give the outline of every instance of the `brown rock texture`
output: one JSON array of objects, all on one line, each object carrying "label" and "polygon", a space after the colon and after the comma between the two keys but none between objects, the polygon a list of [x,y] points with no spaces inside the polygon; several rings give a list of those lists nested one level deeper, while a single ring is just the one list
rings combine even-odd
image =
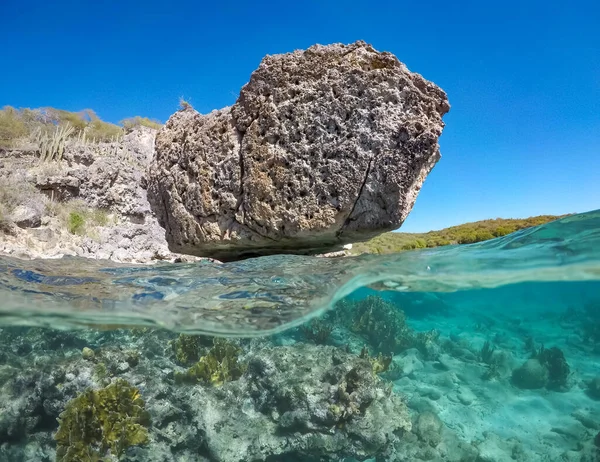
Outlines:
[{"label": "brown rock texture", "polygon": [[412,73],[392,54],[378,51],[360,41],[353,44],[315,45],[304,51],[265,57],[233,106],[203,115],[188,107],[174,114],[157,135],[155,157],[149,170],[149,199],[165,230],[171,250],[195,255],[228,258],[275,253],[301,253],[331,250],[399,227],[410,212],[425,178],[440,157],[438,139],[444,126],[441,118],[450,108],[446,95],[441,89],[418,74]]}]

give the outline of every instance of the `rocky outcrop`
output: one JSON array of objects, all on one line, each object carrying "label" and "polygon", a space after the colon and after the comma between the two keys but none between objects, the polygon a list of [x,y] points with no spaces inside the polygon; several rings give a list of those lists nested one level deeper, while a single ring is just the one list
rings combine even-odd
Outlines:
[{"label": "rocky outcrop", "polygon": [[151,214],[146,192],[143,188],[145,170],[153,155],[156,130],[145,127],[139,127],[123,136],[119,142],[95,144],[90,143],[82,144],[73,143],[66,146],[63,162],[51,168],[29,168],[29,174],[36,187],[50,198],[56,200],[81,199],[91,207],[108,210],[143,223],[145,217]]},{"label": "rocky outcrop", "polygon": [[[153,155],[156,130],[141,126],[123,136],[118,142],[104,143],[88,143],[71,140],[66,144],[63,158],[59,161],[41,162],[34,146],[26,146],[10,151],[0,151],[0,253],[22,258],[55,258],[67,255],[136,263],[147,263],[158,260],[174,260],[180,257],[171,253],[165,240],[164,232],[150,208],[145,188],[145,170]],[[79,228],[69,230],[70,213],[81,215]]]},{"label": "rocky outcrop", "polygon": [[438,140],[443,128],[442,116],[450,109],[446,95],[439,87],[410,71],[392,54],[378,52],[363,41],[348,45],[314,46],[304,51],[265,57],[233,106],[203,116],[189,107],[174,114],[157,136],[155,158],[150,170],[149,191],[151,202],[162,224],[171,249],[183,253],[229,258],[247,254],[263,254],[285,252],[325,251],[399,227],[410,211],[425,178],[440,157]]}]

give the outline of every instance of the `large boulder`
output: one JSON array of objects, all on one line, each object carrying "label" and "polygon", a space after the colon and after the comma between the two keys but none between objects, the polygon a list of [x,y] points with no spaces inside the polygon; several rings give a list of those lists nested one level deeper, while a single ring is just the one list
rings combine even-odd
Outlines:
[{"label": "large boulder", "polygon": [[443,128],[442,116],[449,111],[447,96],[441,89],[418,74],[412,73],[393,54],[378,52],[363,41],[348,45],[315,45],[304,51],[265,57],[242,90],[234,105],[203,116],[188,106],[173,115],[157,135],[155,157],[149,171],[149,198],[163,226],[171,249],[178,252],[227,258],[268,253],[322,251],[367,238],[400,226],[410,211],[425,178],[440,157],[438,140]]}]

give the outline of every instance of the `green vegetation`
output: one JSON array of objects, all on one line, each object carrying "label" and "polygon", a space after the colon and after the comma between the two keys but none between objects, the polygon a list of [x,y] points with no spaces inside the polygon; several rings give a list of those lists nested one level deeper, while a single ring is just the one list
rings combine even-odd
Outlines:
[{"label": "green vegetation", "polygon": [[192,107],[191,103],[182,97],[180,97],[179,100],[179,106],[180,110],[184,110]]},{"label": "green vegetation", "polygon": [[72,200],[65,202],[51,201],[46,202],[46,208],[48,215],[59,219],[67,230],[72,234],[83,235],[94,238],[95,227],[110,225],[111,219],[107,210],[90,207],[80,200]]},{"label": "green vegetation", "polygon": [[241,350],[238,346],[233,343],[221,338],[215,338],[213,347],[206,355],[201,357],[199,361],[184,373],[175,373],[175,380],[178,382],[193,383],[208,383],[217,386],[229,381],[236,380],[246,371],[247,365],[238,361]]},{"label": "green vegetation", "polygon": [[68,220],[68,227],[67,225],[68,231],[72,234],[76,234],[80,235],[83,234],[85,226],[85,220],[81,214],[77,212],[70,212]]},{"label": "green vegetation", "polygon": [[6,105],[0,112],[0,147],[9,148],[16,148],[20,143],[29,141],[40,145],[41,157],[45,160],[59,160],[61,155],[57,155],[59,148],[56,144],[64,144],[67,139],[76,138],[81,142],[89,141],[96,142],[107,142],[117,140],[123,133],[123,128],[117,125],[102,121],[93,110],[87,109],[77,112],[72,112],[54,108],[18,109]]},{"label": "green vegetation", "polygon": [[104,388],[96,390],[89,389],[70,401],[60,416],[58,430],[54,437],[57,443],[56,461],[63,462],[101,461],[110,454],[119,457],[131,446],[148,443],[148,433],[149,417],[139,391],[125,380],[117,379],[114,383]]},{"label": "green vegetation", "polygon": [[9,106],[5,106],[0,112],[0,146],[11,147],[15,141],[28,135],[28,129],[22,117],[20,117],[19,111]]},{"label": "green vegetation", "polygon": [[370,253],[385,254],[408,250],[427,248],[456,244],[468,244],[487,240],[507,235],[521,229],[541,225],[558,219],[564,216],[543,215],[524,219],[493,219],[464,224],[437,231],[433,231],[426,233],[385,233],[366,242],[353,244],[352,254]]},{"label": "green vegetation", "polygon": [[56,126],[53,132],[38,130],[35,135],[35,138],[39,147],[40,159],[42,162],[47,161],[58,161],[62,160],[67,139],[75,132],[75,128],[68,123],[64,125]]},{"label": "green vegetation", "polygon": [[116,125],[96,119],[94,119],[87,125],[85,133],[88,140],[92,140],[92,142],[109,142],[118,141],[123,134],[123,129]]},{"label": "green vegetation", "polygon": [[159,122],[145,117],[137,116],[121,120],[121,126],[107,122],[101,120],[94,111],[90,109],[74,112],[49,107],[45,108],[30,109],[26,108],[19,109],[9,106],[5,106],[0,111],[0,148],[12,149],[28,142],[39,144],[41,157],[45,160],[60,160],[61,152],[67,139],[74,139],[81,143],[91,142],[96,143],[117,141],[127,131],[139,126],[143,126],[158,129],[163,125]]},{"label": "green vegetation", "polygon": [[135,116],[135,117],[125,119],[120,122],[124,129],[128,131],[138,127],[143,126],[158,130],[162,127],[162,123],[156,120],[153,120],[146,117]]}]

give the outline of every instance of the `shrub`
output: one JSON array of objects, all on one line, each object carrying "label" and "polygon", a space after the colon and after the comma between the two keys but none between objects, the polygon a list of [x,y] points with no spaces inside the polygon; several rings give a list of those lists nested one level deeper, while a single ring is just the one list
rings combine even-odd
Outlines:
[{"label": "shrub", "polygon": [[157,130],[161,128],[162,124],[156,120],[152,120],[146,117],[135,116],[135,117],[125,119],[120,122],[124,129],[128,131],[138,127],[143,126]]},{"label": "shrub", "polygon": [[68,231],[72,234],[82,235],[84,231],[85,227],[85,220],[81,213],[75,212],[71,212],[69,215],[67,227],[68,227]]},{"label": "shrub", "polygon": [[23,177],[14,174],[3,179],[0,185],[0,212],[6,221],[8,216],[17,207],[31,202],[42,203],[46,203],[47,199],[30,183],[26,181]]},{"label": "shrub", "polygon": [[18,110],[10,106],[5,106],[0,112],[0,147],[4,147],[8,148],[13,147],[15,141],[28,135],[29,132],[25,123]]},{"label": "shrub", "polygon": [[109,219],[108,212],[103,209],[90,209],[89,214],[90,218],[93,224],[97,226],[105,226],[109,223]]},{"label": "shrub", "polygon": [[87,126],[85,132],[87,139],[97,142],[108,142],[117,140],[123,135],[123,129],[117,125],[105,122],[98,119],[93,119]]},{"label": "shrub", "polygon": [[67,124],[73,127],[76,134],[78,134],[84,131],[89,121],[97,117],[93,111],[88,109],[78,112],[72,112],[64,110],[52,108],[44,108],[43,111],[46,123],[53,125],[63,125]]},{"label": "shrub", "polygon": [[486,220],[465,224],[427,233],[407,233],[395,232],[382,234],[366,242],[353,244],[352,254],[364,253],[390,253],[408,250],[436,247],[446,245],[475,243],[506,235],[521,229],[540,225],[563,217],[544,215],[522,219],[502,219]]},{"label": "shrub", "polygon": [[192,107],[191,103],[182,97],[180,97],[179,100],[179,106],[180,110],[184,110]]},{"label": "shrub", "polygon": [[65,202],[61,202],[52,200],[48,200],[46,206],[47,213],[51,216],[59,219],[62,224],[70,233],[80,235],[86,235],[94,239],[97,235],[96,231],[93,227],[100,226],[106,226],[112,223],[111,217],[105,209],[100,209],[89,207],[83,201],[76,199]]},{"label": "shrub", "polygon": [[[49,107],[34,109],[17,109],[6,105],[0,112],[0,147],[9,148],[14,148],[17,141],[34,135],[38,142],[44,138],[52,138],[58,129],[66,126],[71,127],[71,135],[82,141],[86,140],[94,142],[109,142],[117,140],[123,135],[124,129],[128,130],[140,126],[144,126],[159,130],[163,125],[158,121],[145,117],[137,116],[120,121],[123,127],[101,120],[94,111],[90,109],[74,112]],[[183,98],[180,102],[182,108],[191,107]]]},{"label": "shrub", "polygon": [[8,214],[6,210],[4,205],[1,202],[0,204],[0,225],[1,225],[8,222]]}]

